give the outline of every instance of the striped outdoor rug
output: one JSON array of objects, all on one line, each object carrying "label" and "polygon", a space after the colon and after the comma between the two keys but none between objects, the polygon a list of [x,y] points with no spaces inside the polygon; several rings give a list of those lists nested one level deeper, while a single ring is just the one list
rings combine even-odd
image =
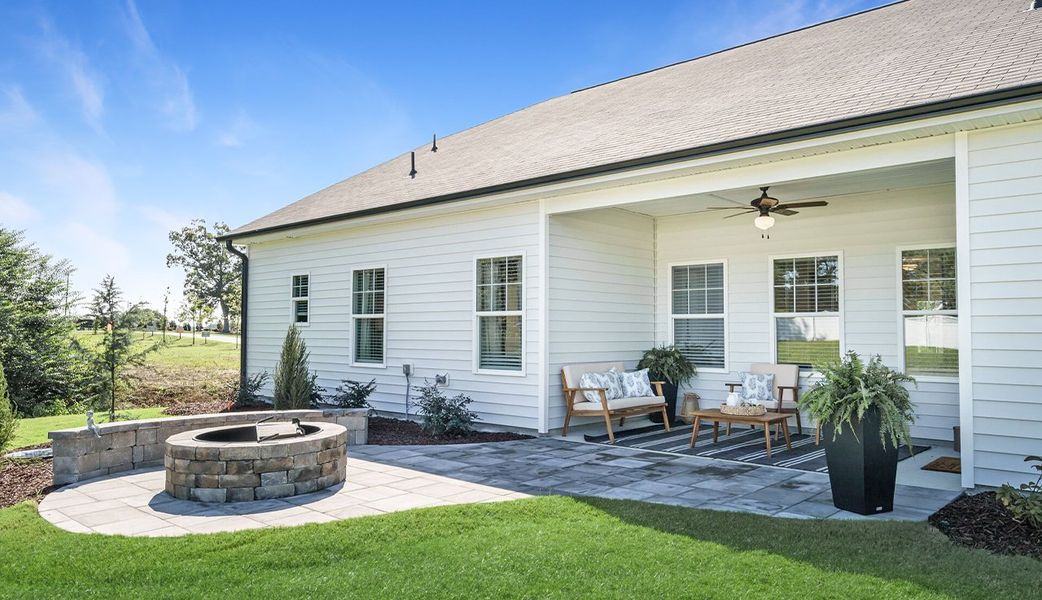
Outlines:
[{"label": "striped outdoor rug", "polygon": [[[689,448],[692,425],[674,425],[669,433],[664,432],[661,425],[657,425],[617,432],[615,446],[660,451],[745,462],[762,465],[770,465],[817,472],[827,472],[824,446],[815,446],[813,429],[805,428],[803,435],[791,432],[792,450],[787,449],[781,435],[776,442],[772,436],[772,455],[767,459],[763,430],[740,425],[733,426],[731,436],[724,435],[725,426],[721,423],[719,441],[715,445],[712,441],[712,424],[702,426],[695,448]],[[608,444],[608,435],[585,435],[586,441]],[[899,448],[899,462],[913,455],[905,445]],[[912,451],[917,454],[926,450],[930,447],[915,445]]]}]

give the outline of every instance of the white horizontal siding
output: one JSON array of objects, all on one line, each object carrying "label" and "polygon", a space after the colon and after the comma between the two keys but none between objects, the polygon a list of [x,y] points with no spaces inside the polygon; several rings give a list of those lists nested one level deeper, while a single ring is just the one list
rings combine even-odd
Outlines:
[{"label": "white horizontal siding", "polygon": [[976,484],[989,485],[1023,482],[1030,478],[1023,456],[1042,453],[1042,140],[1042,125],[1034,124],[968,133],[969,242],[972,318],[974,459]]},{"label": "white horizontal siding", "polygon": [[[660,218],[657,222],[656,268],[658,285],[656,340],[662,342],[670,340],[669,264],[722,258],[727,260],[728,334],[728,372],[703,370],[689,386],[703,397],[703,406],[711,406],[726,399],[725,383],[735,380],[732,373],[757,362],[771,362],[769,287],[770,283],[768,256],[839,251],[843,254],[844,318],[845,348],[865,355],[879,354],[888,365],[900,366],[901,336],[898,303],[898,247],[955,241],[954,188],[948,185],[830,199],[829,207],[801,210],[799,216],[779,217],[769,240],[762,239],[749,218],[724,220],[717,214],[695,214]],[[912,393],[918,418],[912,435],[928,439],[951,440],[960,415],[957,381],[922,381]]]},{"label": "white horizontal siding", "polygon": [[[537,428],[538,376],[539,218],[538,203],[527,203],[347,229],[338,232],[251,245],[250,258],[248,370],[273,372],[290,319],[289,281],[293,273],[310,273],[310,325],[300,328],[311,352],[310,367],[319,374],[319,382],[330,394],[342,379],[377,380],[378,388],[370,400],[377,410],[403,413],[406,387],[401,365],[414,363],[413,386],[446,371],[451,376],[447,394],[465,393],[474,400],[472,407],[485,423],[532,429]],[[518,252],[525,252],[525,377],[474,373],[474,257]],[[385,368],[350,366],[351,336],[350,299],[352,269],[375,265],[386,266],[386,329]]]},{"label": "white horizontal siding", "polygon": [[562,427],[565,409],[561,388],[560,372],[563,365],[607,361],[622,361],[632,368],[654,340],[654,220],[613,208],[567,215],[552,216],[549,229],[549,269],[548,310],[549,314],[548,425],[551,429]]}]

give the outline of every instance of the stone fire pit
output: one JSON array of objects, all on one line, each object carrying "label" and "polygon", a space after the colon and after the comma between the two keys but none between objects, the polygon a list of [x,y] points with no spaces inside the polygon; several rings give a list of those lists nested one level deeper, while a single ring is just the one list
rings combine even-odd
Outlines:
[{"label": "stone fire pit", "polygon": [[314,492],[342,482],[346,476],[346,428],[335,423],[306,422],[301,424],[305,434],[257,441],[257,428],[253,425],[226,426],[190,431],[170,436],[165,443],[166,492],[180,499],[204,502],[235,502],[287,497]]}]

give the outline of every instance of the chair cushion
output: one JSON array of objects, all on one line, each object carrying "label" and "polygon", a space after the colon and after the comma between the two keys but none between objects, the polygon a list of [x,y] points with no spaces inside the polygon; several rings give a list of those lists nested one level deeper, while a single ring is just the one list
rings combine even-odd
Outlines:
[{"label": "chair cushion", "polygon": [[[609,410],[618,410],[664,403],[665,399],[660,396],[647,396],[645,397],[631,397],[609,400],[608,405]],[[602,409],[600,403],[588,402],[580,402],[573,405],[574,410],[580,411],[585,410],[589,411],[591,410],[598,411]]]},{"label": "chair cushion", "polygon": [[650,381],[648,368],[635,371],[619,373],[624,397],[643,397],[654,396]]},{"label": "chair cushion", "polygon": [[773,373],[761,373],[739,372],[739,379],[742,385],[740,392],[740,398],[746,401],[757,404],[764,404],[775,401],[775,396],[774,392],[775,386]]},{"label": "chair cushion", "polygon": [[[614,367],[606,372],[600,373],[584,373],[580,378],[579,383],[581,388],[604,388],[606,397],[610,401],[624,397],[621,379],[619,373]],[[588,402],[600,404],[601,400],[600,392],[595,391],[583,391],[583,395]]]}]

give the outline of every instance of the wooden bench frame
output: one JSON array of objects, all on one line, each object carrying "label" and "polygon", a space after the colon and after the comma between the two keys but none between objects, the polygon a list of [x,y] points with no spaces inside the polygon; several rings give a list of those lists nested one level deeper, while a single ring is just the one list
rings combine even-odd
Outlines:
[{"label": "wooden bench frame", "polygon": [[[563,369],[561,373],[562,387],[566,402],[566,415],[563,428],[562,436],[567,436],[570,420],[574,416],[602,416],[605,422],[610,443],[614,444],[615,438],[612,423],[612,417],[619,417],[619,427],[624,424],[626,417],[661,412],[666,433],[670,431],[670,426],[665,401],[651,404],[612,410],[608,408],[606,389],[602,388],[592,388],[570,387]],[[580,394],[587,391],[598,392],[601,398],[600,409],[582,410],[577,410],[573,407],[576,403],[576,394],[585,401],[585,397]],[[652,382],[658,397],[664,397],[662,386],[664,382]]]}]

